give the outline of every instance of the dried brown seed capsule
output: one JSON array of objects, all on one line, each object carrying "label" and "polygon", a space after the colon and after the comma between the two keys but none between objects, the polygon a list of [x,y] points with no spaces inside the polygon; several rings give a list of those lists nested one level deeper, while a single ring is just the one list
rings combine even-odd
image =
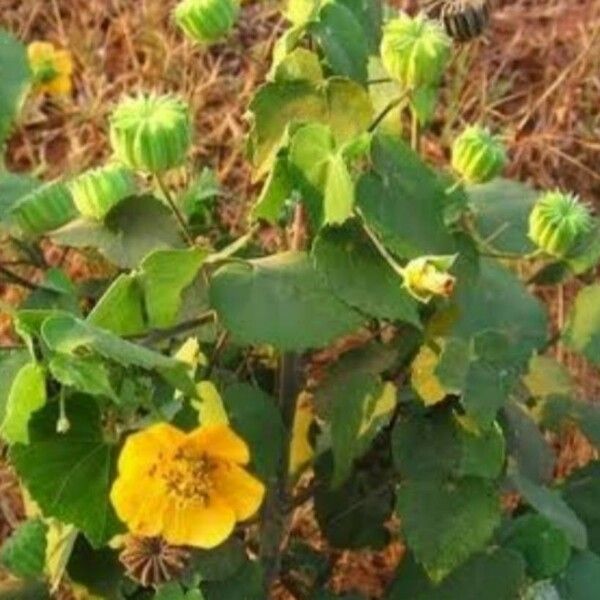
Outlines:
[{"label": "dried brown seed capsule", "polygon": [[447,34],[456,41],[465,42],[473,39],[479,36],[487,29],[490,19],[490,9],[488,0],[448,0],[443,4],[440,16]]}]

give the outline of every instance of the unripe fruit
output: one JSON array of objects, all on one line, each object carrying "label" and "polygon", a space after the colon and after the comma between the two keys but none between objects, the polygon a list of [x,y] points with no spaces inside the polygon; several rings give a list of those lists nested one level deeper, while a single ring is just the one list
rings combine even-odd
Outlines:
[{"label": "unripe fruit", "polygon": [[69,183],[69,187],[76,207],[82,215],[95,219],[102,220],[112,207],[124,199],[136,193],[137,188],[133,173],[125,167],[116,164],[84,172]]},{"label": "unripe fruit", "polygon": [[191,125],[188,107],[183,101],[170,95],[153,95],[126,98],[117,106],[110,118],[110,141],[116,158],[122,163],[130,168],[154,174],[163,172],[182,164],[185,160],[191,139]]},{"label": "unripe fruit", "polygon": [[188,37],[202,44],[211,44],[226,36],[236,21],[239,9],[239,3],[235,0],[184,0],[176,6],[174,13],[175,21]]},{"label": "unripe fruit", "polygon": [[579,201],[577,196],[556,191],[546,193],[538,199],[529,216],[529,237],[538,247],[548,254],[560,258],[567,256],[574,249],[583,236],[589,232],[593,223],[591,215],[587,206]]},{"label": "unripe fruit", "polygon": [[503,144],[497,137],[490,134],[489,130],[477,125],[473,125],[466,128],[454,141],[452,149],[452,167],[467,183],[485,183],[500,174],[507,161],[506,152]]},{"label": "unripe fruit", "polygon": [[396,19],[392,20],[385,26],[380,48],[382,62],[385,68],[391,76],[399,81],[407,88],[429,87],[437,85],[442,75],[449,56],[451,45],[451,40],[438,22],[431,20],[421,14],[413,18],[402,12]]},{"label": "unripe fruit", "polygon": [[66,223],[76,215],[71,195],[66,185],[61,181],[54,181],[41,186],[28,193],[11,208],[10,213],[22,231],[31,235],[39,235],[57,228]]}]

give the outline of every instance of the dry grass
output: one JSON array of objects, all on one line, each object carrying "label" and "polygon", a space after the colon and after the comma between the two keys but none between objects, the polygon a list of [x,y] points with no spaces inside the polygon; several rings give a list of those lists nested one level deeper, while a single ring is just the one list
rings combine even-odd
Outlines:
[{"label": "dry grass", "polygon": [[[192,158],[198,169],[207,164],[215,169],[223,185],[239,200],[223,205],[222,218],[233,227],[242,226],[245,208],[255,191],[243,156],[244,112],[255,89],[263,80],[269,64],[270,49],[283,24],[275,4],[268,2],[247,4],[231,41],[201,51],[183,39],[169,20],[174,0],[0,0],[0,23],[26,42],[41,38],[69,48],[76,60],[75,88],[72,97],[61,103],[39,100],[31,103],[9,146],[9,166],[16,170],[34,169],[45,178],[74,173],[103,161],[109,154],[106,136],[106,117],[121,94],[150,89],[177,91],[190,102],[195,116],[197,135]],[[433,160],[444,161],[452,135],[469,120],[480,119],[505,134],[512,160],[508,174],[541,187],[563,187],[577,192],[600,208],[600,0],[497,0],[491,29],[485,40],[471,45],[454,60],[452,84],[444,91],[435,137],[428,137],[426,148]],[[396,547],[381,554],[345,553],[337,558],[335,585],[338,589],[360,589],[376,595],[401,555]],[[13,483],[6,469],[0,469],[0,537],[11,529],[11,507],[18,506]],[[578,378],[583,392],[593,399],[600,391],[598,373],[577,358],[563,354],[562,358]],[[573,297],[574,285],[554,291],[543,291],[556,324],[562,321]],[[589,450],[572,436],[568,442],[568,455],[561,460],[564,469],[589,458]],[[78,254],[67,263],[75,275],[85,270]],[[3,298],[15,304],[23,294],[13,288],[4,291]],[[9,324],[6,316],[0,316],[0,330],[6,331]],[[407,0],[397,4],[414,7],[419,2]]]}]

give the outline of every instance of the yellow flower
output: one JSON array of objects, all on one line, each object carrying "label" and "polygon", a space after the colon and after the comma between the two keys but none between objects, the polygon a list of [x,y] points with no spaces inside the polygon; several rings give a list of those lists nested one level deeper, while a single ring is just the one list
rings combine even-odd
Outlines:
[{"label": "yellow flower", "polygon": [[242,521],[254,515],[262,503],[265,491],[263,484],[241,468],[250,460],[248,446],[226,425],[201,426],[188,434],[166,423],[161,423],[129,436],[119,457],[118,476],[111,490],[111,500],[120,519],[125,522],[132,533],[144,536],[162,536],[168,543],[206,548],[216,547],[230,536],[237,521]]},{"label": "yellow flower", "polygon": [[33,42],[28,47],[28,58],[33,77],[34,85],[35,89],[42,93],[47,93],[57,95],[65,95],[70,93],[72,86],[71,77],[73,70],[73,64],[70,52],[66,50],[55,49],[54,44],[47,42]]},{"label": "yellow flower", "polygon": [[404,285],[410,294],[418,300],[422,302],[429,302],[433,296],[439,296],[448,297],[452,294],[455,284],[455,278],[447,272],[455,260],[456,256],[423,256],[410,261],[402,271],[404,278]]},{"label": "yellow flower", "polygon": [[313,459],[315,453],[312,445],[310,441],[310,430],[314,421],[315,413],[310,394],[302,391],[298,396],[293,424],[290,450],[289,471],[290,475],[295,475]]}]

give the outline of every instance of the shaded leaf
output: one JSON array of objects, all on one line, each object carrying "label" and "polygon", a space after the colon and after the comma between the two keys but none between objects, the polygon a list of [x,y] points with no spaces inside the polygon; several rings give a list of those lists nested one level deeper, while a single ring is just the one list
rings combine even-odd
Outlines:
[{"label": "shaded leaf", "polygon": [[153,250],[175,248],[183,246],[177,225],[170,211],[162,202],[150,196],[137,196],[123,200],[110,211],[103,222],[84,219],[78,219],[53,232],[51,238],[60,244],[79,248],[92,247],[97,249],[108,259],[122,268],[135,268],[143,258]]},{"label": "shaded leaf", "polygon": [[558,491],[540,486],[518,473],[514,473],[509,477],[517,490],[530,505],[539,513],[545,517],[555,526],[564,533],[571,546],[581,550],[587,547],[587,533],[584,525],[570,507],[565,502]]},{"label": "shaded leaf", "polygon": [[52,516],[66,523],[71,523],[81,530],[94,546],[102,545],[119,531],[120,527],[109,500],[109,492],[114,474],[116,458],[116,447],[105,441],[98,408],[89,397],[74,397],[66,402],[66,411],[71,427],[67,433],[56,433],[56,425],[59,415],[58,403],[49,404],[32,418],[30,425],[30,446],[16,445],[11,449],[11,460],[29,492],[46,516]]},{"label": "shaded leaf", "polygon": [[372,169],[360,178],[357,188],[357,205],[368,224],[381,238],[387,247],[400,256],[407,258],[430,254],[452,254],[455,249],[455,244],[444,224],[443,217],[443,206],[444,190],[434,172],[403,142],[390,136],[376,135],[371,144]]},{"label": "shaded leaf", "polygon": [[4,144],[23,101],[30,82],[31,75],[26,50],[23,44],[4,30],[0,30],[0,78],[2,85],[0,89],[0,149]]},{"label": "shaded leaf", "polygon": [[192,397],[196,397],[196,389],[188,373],[188,366],[181,362],[122,339],[109,332],[91,325],[68,315],[58,315],[50,317],[44,321],[42,328],[42,335],[47,345],[54,351],[66,354],[74,354],[81,348],[91,349],[103,356],[120,364],[125,367],[132,365],[148,370],[155,370],[172,385]]},{"label": "shaded leaf", "polygon": [[108,370],[101,360],[94,357],[81,357],[62,354],[54,354],[49,363],[49,368],[53,377],[63,385],[84,393],[96,396],[104,396],[118,403],[118,398],[110,382]]},{"label": "shaded leaf", "polygon": [[41,519],[37,518],[21,523],[4,543],[0,551],[0,563],[15,576],[26,579],[42,578],[45,563],[46,541],[47,526]]},{"label": "shaded leaf", "polygon": [[397,510],[408,545],[422,564],[432,580],[440,581],[486,545],[500,521],[501,512],[499,498],[493,486],[486,481],[475,478],[466,478],[456,481],[441,482],[437,479],[405,482],[398,488],[397,499]]},{"label": "shaded leaf", "polygon": [[467,191],[474,214],[474,223],[480,237],[485,240],[487,246],[500,253],[528,254],[536,250],[536,246],[528,237],[528,224],[529,214],[539,194],[535,190],[524,184],[515,181],[497,178],[487,183],[467,186]]},{"label": "shaded leaf", "polygon": [[565,573],[557,579],[556,586],[560,594],[561,600],[592,600],[597,596],[598,588],[598,583],[600,580],[600,556],[589,551],[586,551],[575,554],[569,564]]},{"label": "shaded leaf", "polygon": [[282,350],[296,350],[324,346],[338,337],[359,327],[362,321],[360,315],[338,300],[323,283],[304,253],[289,252],[243,263],[237,262],[228,264],[218,270],[212,277],[210,291],[211,304],[216,310],[224,325],[239,342],[253,344],[268,343]]},{"label": "shaded leaf", "polygon": [[340,228],[325,228],[318,234],[313,247],[313,256],[317,270],[324,274],[333,292],[345,302],[369,315],[385,319],[405,321],[420,328],[420,321],[416,302],[402,286],[402,278],[395,273],[365,236],[356,223],[349,223]]},{"label": "shaded leaf", "polygon": [[596,364],[600,364],[600,284],[595,284],[584,288],[579,292],[569,315],[563,337],[568,346],[574,350],[584,355],[587,359]]}]

